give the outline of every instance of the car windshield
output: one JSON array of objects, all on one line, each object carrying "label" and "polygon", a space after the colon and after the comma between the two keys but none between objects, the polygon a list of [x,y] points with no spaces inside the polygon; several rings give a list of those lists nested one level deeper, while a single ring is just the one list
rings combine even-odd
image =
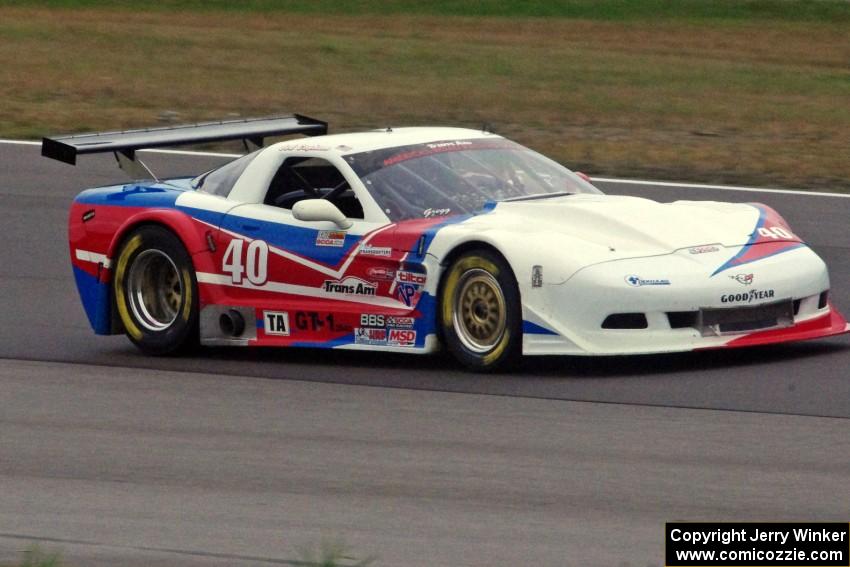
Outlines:
[{"label": "car windshield", "polygon": [[363,182],[374,199],[392,221],[474,213],[481,210],[487,202],[510,200],[535,199],[579,193],[600,193],[597,189],[577,175],[559,164],[514,142],[500,138],[453,140],[390,148],[348,155],[345,159]]}]

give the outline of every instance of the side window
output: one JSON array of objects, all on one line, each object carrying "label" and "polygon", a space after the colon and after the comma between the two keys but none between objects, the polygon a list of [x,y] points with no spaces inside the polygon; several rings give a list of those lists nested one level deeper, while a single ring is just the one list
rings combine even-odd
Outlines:
[{"label": "side window", "polygon": [[327,199],[336,205],[347,218],[363,219],[364,215],[362,207],[348,183],[336,167],[326,160],[320,158],[302,157],[290,157],[285,160],[273,178],[266,194],[264,204],[287,209],[291,209],[299,200],[320,198]]},{"label": "side window", "polygon": [[211,194],[226,197],[228,196],[234,185],[243,172],[258,154],[260,150],[247,154],[218,168],[205,173],[193,179],[192,184],[195,189]]}]

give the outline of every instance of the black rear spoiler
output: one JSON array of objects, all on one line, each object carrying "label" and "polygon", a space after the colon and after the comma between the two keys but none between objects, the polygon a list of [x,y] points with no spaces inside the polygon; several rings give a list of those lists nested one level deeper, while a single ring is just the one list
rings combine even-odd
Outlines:
[{"label": "black rear spoiler", "polygon": [[265,137],[295,134],[305,134],[311,136],[327,134],[328,123],[298,114],[287,116],[234,120],[125,131],[97,133],[42,138],[42,155],[75,166],[77,155],[114,152],[123,169],[126,161],[135,162],[135,151],[142,149],[243,139],[247,147],[249,142],[256,147],[262,147]]}]

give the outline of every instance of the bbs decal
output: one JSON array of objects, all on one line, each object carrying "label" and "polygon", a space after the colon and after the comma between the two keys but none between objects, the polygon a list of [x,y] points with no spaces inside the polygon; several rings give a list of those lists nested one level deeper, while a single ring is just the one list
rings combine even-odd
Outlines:
[{"label": "bbs decal", "polygon": [[378,314],[361,314],[360,319],[360,327],[385,327],[385,316]]},{"label": "bbs decal", "polygon": [[268,244],[263,240],[253,240],[245,246],[246,242],[241,239],[232,239],[225,250],[222,261],[222,271],[230,274],[233,284],[240,285],[245,278],[253,285],[263,285],[267,282]]}]

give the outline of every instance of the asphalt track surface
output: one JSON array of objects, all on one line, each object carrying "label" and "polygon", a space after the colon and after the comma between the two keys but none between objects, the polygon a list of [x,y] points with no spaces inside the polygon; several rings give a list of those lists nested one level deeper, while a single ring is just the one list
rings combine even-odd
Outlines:
[{"label": "asphalt track surface", "polygon": [[[848,520],[850,485],[850,340],[846,337],[774,347],[665,356],[527,359],[521,373],[493,376],[468,375],[445,358],[303,350],[215,350],[184,358],[150,358],[139,354],[124,337],[95,337],[90,331],[73,285],[65,234],[68,205],[80,188],[122,181],[112,157],[83,158],[76,168],[39,157],[37,146],[0,145],[0,314],[0,500],[0,562],[20,560],[20,551],[33,542],[62,553],[74,565],[212,565],[297,564],[300,548],[327,538],[344,538],[356,556],[379,555],[378,565],[661,565],[664,520]],[[606,192],[644,196],[660,200],[703,199],[766,203],[779,210],[830,266],[834,303],[847,314],[850,308],[850,198],[598,182]],[[211,157],[153,154],[147,159],[155,171],[167,174],[194,173],[222,161]]]}]

